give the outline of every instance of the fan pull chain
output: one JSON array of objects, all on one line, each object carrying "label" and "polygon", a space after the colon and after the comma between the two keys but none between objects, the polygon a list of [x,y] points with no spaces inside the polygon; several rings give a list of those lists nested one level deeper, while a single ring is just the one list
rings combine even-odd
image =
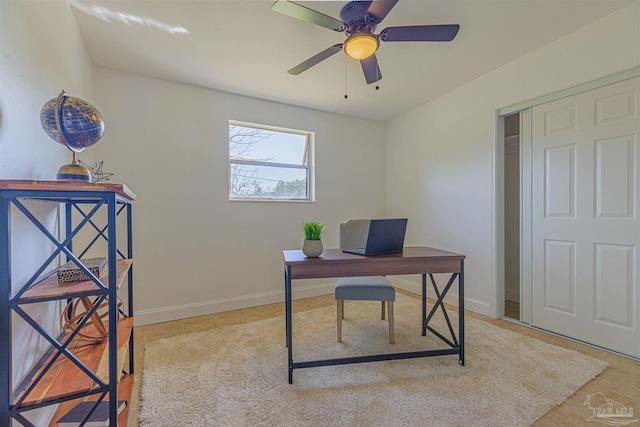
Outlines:
[{"label": "fan pull chain", "polygon": [[347,89],[347,57],[348,56],[344,55],[344,93],[345,91],[344,98],[346,99],[348,98]]},{"label": "fan pull chain", "polygon": [[[380,74],[380,66],[379,55],[376,54],[377,66],[376,70],[377,76],[377,81],[378,83],[381,77]],[[379,89],[379,85],[377,82],[375,88],[377,92]]]}]

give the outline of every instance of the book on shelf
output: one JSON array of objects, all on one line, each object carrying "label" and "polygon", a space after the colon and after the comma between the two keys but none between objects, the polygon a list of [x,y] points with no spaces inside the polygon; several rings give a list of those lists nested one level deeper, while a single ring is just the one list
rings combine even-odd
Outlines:
[{"label": "book on shelf", "polygon": [[[84,401],[79,403],[57,421],[58,427],[77,427],[81,426],[81,422],[86,416],[95,404],[95,401]],[[109,401],[104,400],[98,404],[98,406],[83,426],[86,427],[96,427],[109,426]],[[118,415],[120,415],[127,405],[127,400],[118,400]]]}]

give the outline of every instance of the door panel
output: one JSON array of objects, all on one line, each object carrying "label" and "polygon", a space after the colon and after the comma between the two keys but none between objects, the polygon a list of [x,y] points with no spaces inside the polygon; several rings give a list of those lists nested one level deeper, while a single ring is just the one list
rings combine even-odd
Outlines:
[{"label": "door panel", "polygon": [[545,150],[544,168],[545,172],[544,182],[545,206],[545,218],[555,217],[575,218],[575,210],[576,188],[575,169],[576,155],[575,145],[569,145],[551,148]]},{"label": "door panel", "polygon": [[638,136],[640,129],[638,110],[640,78],[634,78],[533,107],[531,111],[532,134],[531,155],[531,193],[532,325],[631,355],[640,358],[640,330],[638,309],[640,303],[638,247],[640,243],[638,169]]},{"label": "door panel", "polygon": [[636,269],[634,252],[635,248],[631,246],[619,245],[596,244],[595,281],[595,320],[601,323],[624,328],[633,329],[633,295],[634,291],[633,280],[633,273]]},{"label": "door panel", "polygon": [[575,315],[575,290],[576,286],[575,275],[576,268],[575,263],[575,242],[545,240],[544,277],[544,305],[545,309],[563,313],[570,315]]},{"label": "door panel", "polygon": [[624,136],[611,138],[596,141],[596,168],[595,172],[596,188],[595,200],[596,210],[596,218],[616,217],[633,220],[635,216],[633,210],[637,203],[635,199],[635,178],[637,174],[634,161],[635,157],[635,135],[625,135]]}]

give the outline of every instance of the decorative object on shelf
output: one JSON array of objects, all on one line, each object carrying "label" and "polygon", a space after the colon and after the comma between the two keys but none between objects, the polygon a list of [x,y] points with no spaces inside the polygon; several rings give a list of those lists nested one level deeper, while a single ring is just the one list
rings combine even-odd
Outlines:
[{"label": "decorative object on shelf", "polygon": [[302,250],[305,256],[312,258],[320,256],[323,251],[322,234],[326,228],[324,225],[319,222],[312,221],[304,223],[302,228],[303,230],[305,239],[303,245]]},{"label": "decorative object on shelf", "polygon": [[91,176],[91,181],[97,183],[107,181],[109,181],[111,176],[113,176],[113,173],[105,172],[102,171],[103,165],[103,161],[95,162],[91,165],[89,165],[78,159],[78,163],[84,166],[88,169]]},{"label": "decorative object on shelf", "polygon": [[102,137],[104,133],[104,124],[102,116],[94,106],[87,102],[78,98],[68,96],[63,89],[58,97],[47,101],[43,106],[40,113],[41,126],[47,135],[57,142],[66,146],[73,152],[73,159],[71,164],[63,165],[58,171],[57,180],[69,179],[87,181],[91,181],[91,175],[87,167],[79,164],[76,159],[76,154],[97,143]]},{"label": "decorative object on shelf", "polygon": [[[58,282],[63,283],[73,282],[85,280],[90,280],[89,276],[83,271],[80,268],[74,261],[70,261],[57,268]],[[80,259],[81,263],[98,278],[103,271],[106,264],[106,257],[100,257],[96,258],[90,258]]]},{"label": "decorative object on shelf", "polygon": [[[103,400],[98,405],[94,411],[84,424],[81,423],[87,416],[89,412],[95,406],[96,402],[92,401],[84,401],[79,403],[56,422],[59,427],[76,427],[82,425],[86,427],[99,426],[109,426],[109,400]],[[119,400],[118,403],[117,408],[118,416],[127,407],[127,400]]]},{"label": "decorative object on shelf", "polygon": [[[105,339],[108,335],[107,321],[105,320],[108,316],[109,301],[105,298],[96,310],[78,332],[77,337],[88,341],[99,342]],[[80,322],[94,306],[94,302],[88,297],[79,297],[71,300],[64,309],[62,315],[62,324],[63,330],[67,333],[72,333],[78,326]],[[122,301],[118,298],[117,304],[118,322],[120,319]],[[79,305],[82,304],[82,309]]]}]

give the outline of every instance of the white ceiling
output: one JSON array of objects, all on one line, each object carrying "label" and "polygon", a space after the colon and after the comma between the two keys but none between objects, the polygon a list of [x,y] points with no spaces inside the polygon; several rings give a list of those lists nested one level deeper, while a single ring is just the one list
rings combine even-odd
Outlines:
[{"label": "white ceiling", "polygon": [[[377,92],[374,84],[367,85],[358,62],[339,53],[297,76],[287,74],[287,70],[332,45],[344,41],[345,35],[271,11],[272,1],[256,0],[69,0],[94,65],[172,81],[342,114],[378,120],[388,120],[430,100],[633,2],[626,0],[401,0],[378,27],[376,33],[389,26],[458,23],[461,28],[455,40],[449,43],[382,43],[378,55],[382,76]],[[308,7],[337,18],[344,1],[297,1]],[[345,100],[345,67],[348,98]]]}]

